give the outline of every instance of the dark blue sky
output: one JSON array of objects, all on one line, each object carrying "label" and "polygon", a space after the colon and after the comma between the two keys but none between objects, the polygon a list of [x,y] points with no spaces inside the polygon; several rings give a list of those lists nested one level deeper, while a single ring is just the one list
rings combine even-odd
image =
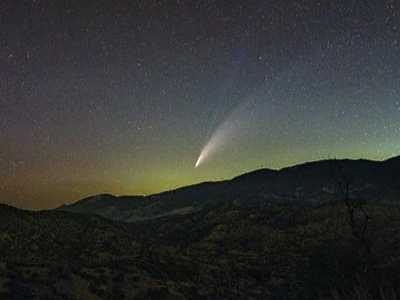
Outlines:
[{"label": "dark blue sky", "polygon": [[[0,201],[22,207],[33,208],[53,207],[92,194],[107,192],[118,194],[147,194],[201,181],[229,178],[242,172],[261,167],[277,168],[304,161],[332,157],[340,157],[381,159],[400,154],[400,83],[400,4],[395,0],[276,1],[151,1],[53,1],[45,0],[25,1],[3,0],[0,4]],[[213,149],[198,169],[193,167],[200,154],[211,142]]]}]

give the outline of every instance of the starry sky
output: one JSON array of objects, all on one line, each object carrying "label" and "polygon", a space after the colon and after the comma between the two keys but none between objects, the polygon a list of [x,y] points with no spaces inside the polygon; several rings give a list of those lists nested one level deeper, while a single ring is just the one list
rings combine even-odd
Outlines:
[{"label": "starry sky", "polygon": [[[1,0],[0,5],[0,202],[30,209],[52,208],[97,193],[130,194],[149,194],[203,181],[226,179],[257,168],[279,168],[306,161],[335,157],[383,159],[400,154],[400,2],[396,0],[255,0],[237,1],[215,0],[118,0]],[[218,137],[228,131],[224,140],[200,167],[194,167],[200,153],[216,132]]]}]

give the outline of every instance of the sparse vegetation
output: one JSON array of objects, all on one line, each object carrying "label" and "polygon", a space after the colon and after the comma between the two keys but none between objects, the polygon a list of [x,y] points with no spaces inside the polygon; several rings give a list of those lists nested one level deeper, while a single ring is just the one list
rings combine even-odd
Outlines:
[{"label": "sparse vegetation", "polygon": [[[400,267],[400,214],[398,209],[378,204],[365,204],[371,216],[368,234],[372,241],[371,248],[374,259],[369,262],[369,270],[365,273],[365,258],[358,252],[358,242],[349,225],[347,206],[343,203],[337,202],[318,206],[276,205],[264,208],[243,208],[233,204],[216,207],[190,214],[144,221],[131,224],[110,221],[99,217],[59,212],[34,213],[16,210],[8,207],[1,207],[1,231],[11,238],[1,240],[2,259],[0,277],[2,282],[8,282],[2,292],[10,298],[19,296],[43,299],[74,299],[74,295],[96,299],[110,299],[116,295],[121,299],[266,299],[377,299],[397,295],[400,278],[397,271]],[[39,246],[36,250],[29,246],[34,242]]]}]

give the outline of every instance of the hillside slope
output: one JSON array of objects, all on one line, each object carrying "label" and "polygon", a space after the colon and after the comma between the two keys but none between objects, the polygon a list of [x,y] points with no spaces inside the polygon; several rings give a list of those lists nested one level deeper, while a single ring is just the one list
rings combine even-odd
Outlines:
[{"label": "hillside slope", "polygon": [[[354,286],[371,295],[379,293],[399,293],[400,279],[398,271],[400,267],[400,211],[398,206],[364,204],[363,209],[368,212],[368,224],[365,237],[369,251],[365,247],[365,243],[354,235],[348,219],[348,210],[340,203],[305,207],[292,204],[278,204],[262,208],[244,207],[231,203],[207,208],[185,215],[175,215],[131,223],[110,221],[101,217],[55,211],[41,212],[28,212],[0,205],[0,299],[11,299],[280,299],[300,300],[313,299],[333,299],[332,293],[342,293],[351,296],[342,299],[353,299]],[[357,215],[357,220],[362,220],[361,215]]]}]

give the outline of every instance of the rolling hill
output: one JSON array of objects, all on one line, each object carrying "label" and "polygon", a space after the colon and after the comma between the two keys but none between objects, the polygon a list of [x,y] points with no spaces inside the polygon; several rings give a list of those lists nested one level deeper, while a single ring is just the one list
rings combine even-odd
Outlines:
[{"label": "rolling hill", "polygon": [[294,203],[305,205],[317,205],[336,200],[341,184],[349,183],[352,197],[389,202],[397,202],[400,195],[400,180],[397,175],[400,171],[400,158],[396,157],[382,162],[363,160],[329,160],[307,163],[279,170],[264,169],[251,172],[226,181],[202,183],[166,192],[145,197],[141,196],[126,196],[118,197],[110,195],[99,195],[87,198],[70,205],[64,205],[58,210],[81,213],[97,214],[111,219],[129,222],[162,217],[169,215],[176,215],[192,213],[207,207],[227,203],[235,203],[245,207],[264,207],[272,204],[283,203]]}]

